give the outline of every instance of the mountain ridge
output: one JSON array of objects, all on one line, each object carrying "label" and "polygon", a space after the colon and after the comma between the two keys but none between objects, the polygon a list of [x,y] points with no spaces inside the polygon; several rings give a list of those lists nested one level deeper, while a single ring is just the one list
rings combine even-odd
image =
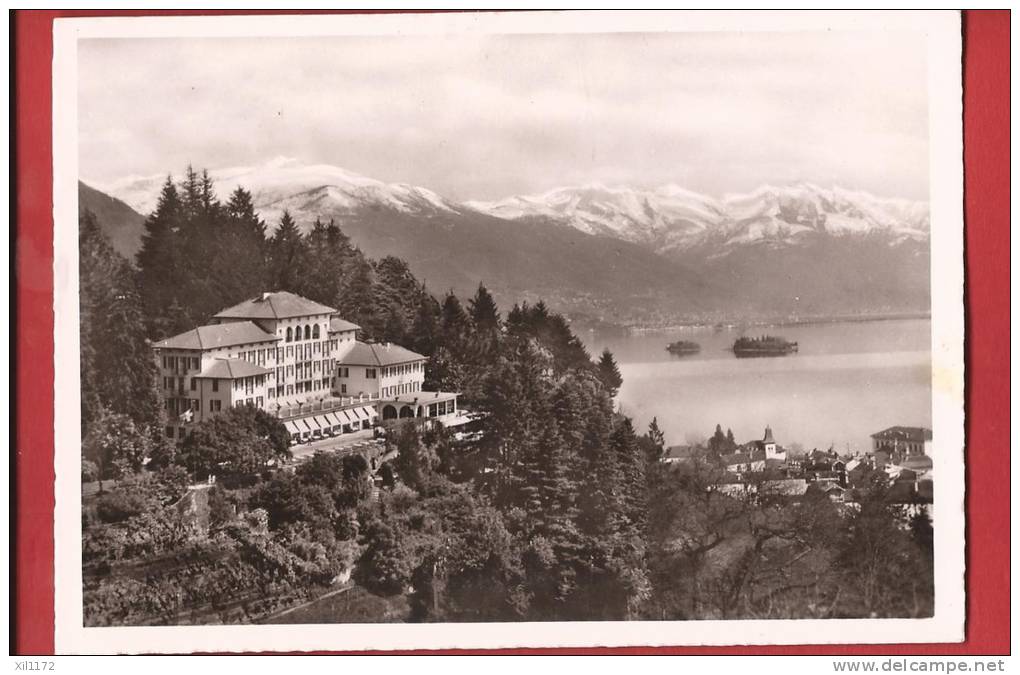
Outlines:
[{"label": "mountain ridge", "polygon": [[[261,165],[209,171],[218,196],[225,201],[238,185],[247,188],[270,233],[286,209],[305,232],[317,218],[334,219],[369,256],[398,255],[435,291],[468,294],[483,280],[502,303],[544,298],[556,309],[629,323],[689,318],[921,311],[928,309],[928,205],[923,202],[887,198],[837,187],[824,188],[808,183],[785,186],[764,185],[748,193],[710,197],[670,183],[648,190],[592,184],[488,203],[452,201],[427,188],[372,179],[331,165],[307,165],[293,159],[277,158]],[[142,213],[152,210],[166,176],[132,177],[100,186]]]}]

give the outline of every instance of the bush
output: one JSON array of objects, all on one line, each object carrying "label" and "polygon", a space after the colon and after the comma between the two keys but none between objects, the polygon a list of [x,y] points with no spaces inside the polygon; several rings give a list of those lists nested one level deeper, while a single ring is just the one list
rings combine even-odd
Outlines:
[{"label": "bush", "polygon": [[250,505],[257,508],[264,508],[268,515],[270,529],[277,530],[289,523],[305,523],[316,529],[331,529],[335,508],[332,497],[328,491],[320,485],[303,484],[294,474],[282,473],[260,486],[251,494]]},{"label": "bush", "polygon": [[93,482],[99,479],[99,468],[94,462],[87,460],[82,460],[81,471],[81,479],[83,483]]},{"label": "bush", "polygon": [[236,507],[225,490],[217,485],[210,488],[208,494],[209,524],[211,528],[219,528],[232,522],[236,516]]},{"label": "bush", "polygon": [[148,505],[148,500],[140,491],[133,489],[120,489],[105,495],[98,500],[97,507],[97,514],[100,520],[105,523],[118,523],[139,515],[145,511]]}]

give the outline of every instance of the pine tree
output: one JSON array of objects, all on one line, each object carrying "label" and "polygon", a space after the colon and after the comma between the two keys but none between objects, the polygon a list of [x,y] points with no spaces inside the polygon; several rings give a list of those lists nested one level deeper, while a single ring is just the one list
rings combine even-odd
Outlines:
[{"label": "pine tree", "polygon": [[[307,271],[302,282],[302,295],[325,305],[333,305],[340,294],[344,276],[344,270],[354,252],[347,237],[332,219],[327,225],[317,218],[306,239],[307,247]],[[353,315],[343,315],[353,320]]]},{"label": "pine tree", "polygon": [[225,225],[220,247],[220,260],[231,260],[231,265],[216,266],[224,269],[223,293],[226,304],[233,304],[247,298],[252,297],[267,289],[266,271],[265,267],[266,253],[265,225],[255,211],[251,194],[242,187],[237,187],[224,208]]},{"label": "pine tree", "polygon": [[175,333],[179,327],[168,315],[174,293],[180,288],[184,280],[180,268],[181,255],[180,246],[180,229],[183,216],[183,208],[172,178],[168,176],[163,186],[155,209],[145,221],[141,247],[137,255],[138,276],[142,295],[142,304],[146,311],[148,332],[156,338],[161,338]]},{"label": "pine tree", "polygon": [[83,424],[87,425],[101,415],[100,408],[127,416],[142,429],[148,429],[159,424],[160,410],[156,387],[157,372],[154,358],[145,334],[145,317],[133,273],[127,261],[117,254],[91,213],[87,212],[79,219],[81,360]]},{"label": "pine tree", "polygon": [[621,374],[611,351],[607,348],[605,348],[598,363],[598,374],[600,379],[611,397],[615,397],[623,381]]},{"label": "pine tree", "polygon": [[455,354],[459,355],[463,348],[464,342],[470,329],[470,324],[468,316],[459,300],[453,293],[449,292],[444,298],[441,308],[440,319],[440,328],[443,344]]},{"label": "pine tree", "polygon": [[436,350],[438,337],[440,308],[438,303],[423,287],[420,294],[420,300],[409,338],[411,348],[417,352],[430,357]]},{"label": "pine tree", "polygon": [[362,336],[366,339],[377,339],[382,333],[382,318],[378,315],[375,303],[374,286],[374,273],[372,267],[358,249],[348,261],[343,273],[343,279],[338,296],[333,306],[337,308],[342,316],[362,326]]},{"label": "pine tree", "polygon": [[708,446],[710,451],[715,454],[724,454],[727,450],[727,441],[726,436],[723,432],[720,424],[717,424],[714,434],[708,441]]},{"label": "pine tree", "polygon": [[645,459],[641,450],[630,418],[623,417],[617,423],[610,438],[610,442],[619,465],[622,483],[624,508],[631,525],[643,529],[645,520],[646,496]]},{"label": "pine tree", "polygon": [[664,449],[665,445],[665,436],[663,432],[660,428],[657,421],[657,417],[654,417],[649,424],[647,435],[651,442],[660,449]]},{"label": "pine tree", "polygon": [[491,294],[484,285],[480,283],[475,295],[469,302],[469,312],[473,328],[476,333],[491,338],[497,336],[500,330],[500,318],[497,306]]},{"label": "pine tree", "polygon": [[282,217],[278,228],[268,243],[269,277],[273,290],[300,292],[302,279],[305,271],[303,267],[305,260],[305,240],[289,212],[285,211]]}]

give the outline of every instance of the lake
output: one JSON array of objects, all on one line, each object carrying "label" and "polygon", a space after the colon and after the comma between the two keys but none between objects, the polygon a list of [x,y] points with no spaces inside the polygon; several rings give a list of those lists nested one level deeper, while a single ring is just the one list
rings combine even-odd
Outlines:
[{"label": "lake", "polygon": [[[579,334],[596,357],[606,346],[615,354],[624,382],[617,400],[622,412],[633,417],[637,428],[643,432],[654,415],[666,435],[667,444],[699,442],[711,435],[717,423],[733,430],[738,443],[761,437],[767,424],[772,426],[778,443],[792,449],[835,448],[840,452],[870,449],[870,434],[895,424],[931,427],[931,325],[928,319],[759,326],[743,329],[682,328],[668,331],[613,335],[585,332]],[[783,357],[738,359],[728,350],[739,335],[757,336],[766,333],[799,342],[799,353]],[[667,343],[680,339],[699,342],[702,351],[692,356],[673,356],[665,350]]]}]

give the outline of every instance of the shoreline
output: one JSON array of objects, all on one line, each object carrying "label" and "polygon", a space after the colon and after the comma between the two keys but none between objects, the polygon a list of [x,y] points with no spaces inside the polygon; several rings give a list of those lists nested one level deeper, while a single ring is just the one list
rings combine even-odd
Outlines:
[{"label": "shoreline", "polygon": [[[904,312],[902,313],[875,315],[843,315],[757,319],[722,321],[716,323],[694,322],[684,322],[661,326],[619,326],[617,329],[633,334],[664,332],[679,330],[702,329],[712,330],[717,329],[730,331],[757,326],[793,326],[850,323],[866,323],[888,321],[917,320],[931,320],[931,312]],[[592,328],[595,333],[601,329]]]}]

